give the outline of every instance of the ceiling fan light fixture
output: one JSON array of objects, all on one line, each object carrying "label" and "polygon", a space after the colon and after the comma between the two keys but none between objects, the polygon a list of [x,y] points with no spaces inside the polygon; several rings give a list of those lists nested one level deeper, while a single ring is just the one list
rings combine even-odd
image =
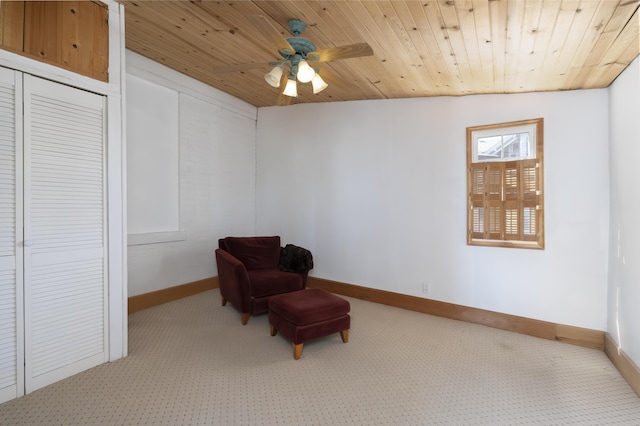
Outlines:
[{"label": "ceiling fan light fixture", "polygon": [[284,95],[292,97],[296,97],[298,96],[297,91],[297,87],[296,80],[294,79],[287,79],[287,82],[285,88],[283,92]]},{"label": "ceiling fan light fixture", "polygon": [[282,78],[283,70],[281,66],[275,66],[271,71],[264,76],[266,82],[271,86],[276,88],[280,86],[281,78]]},{"label": "ceiling fan light fixture", "polygon": [[297,80],[303,83],[308,83],[313,79],[316,74],[314,69],[308,64],[306,60],[303,59],[298,63]]},{"label": "ceiling fan light fixture", "polygon": [[320,75],[316,73],[312,80],[313,94],[316,94],[320,92],[328,87],[328,84],[322,79]]}]

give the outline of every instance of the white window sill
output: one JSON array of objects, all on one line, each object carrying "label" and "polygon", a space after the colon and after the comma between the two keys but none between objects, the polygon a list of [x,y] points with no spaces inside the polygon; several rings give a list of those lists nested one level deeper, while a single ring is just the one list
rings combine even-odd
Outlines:
[{"label": "white window sill", "polygon": [[172,231],[170,232],[160,232],[137,234],[128,234],[127,238],[128,240],[127,245],[129,246],[151,244],[164,243],[171,242],[182,241],[186,240],[186,231]]}]

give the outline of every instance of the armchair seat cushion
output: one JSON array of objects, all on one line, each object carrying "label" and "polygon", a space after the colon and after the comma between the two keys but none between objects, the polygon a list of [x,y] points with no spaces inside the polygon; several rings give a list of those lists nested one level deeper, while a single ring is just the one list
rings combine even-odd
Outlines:
[{"label": "armchair seat cushion", "polygon": [[249,278],[252,286],[252,297],[257,298],[300,290],[304,288],[302,278],[299,274],[280,271],[276,269],[263,269],[261,270],[254,270],[248,271]]}]

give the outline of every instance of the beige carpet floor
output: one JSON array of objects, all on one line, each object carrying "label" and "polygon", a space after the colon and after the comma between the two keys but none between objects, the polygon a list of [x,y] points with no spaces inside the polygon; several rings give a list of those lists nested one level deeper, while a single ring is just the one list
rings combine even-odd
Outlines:
[{"label": "beige carpet floor", "polygon": [[129,319],[130,356],[92,369],[12,401],[0,405],[0,425],[36,425],[346,425],[508,425],[611,424],[640,425],[640,399],[612,365],[603,352],[431,316],[350,298],[352,322],[348,344],[344,344],[338,334],[306,344],[300,360],[294,361],[290,343],[280,336],[270,337],[267,315],[252,317],[246,327],[241,325],[240,314],[229,305],[222,307],[217,289],[133,314]]}]

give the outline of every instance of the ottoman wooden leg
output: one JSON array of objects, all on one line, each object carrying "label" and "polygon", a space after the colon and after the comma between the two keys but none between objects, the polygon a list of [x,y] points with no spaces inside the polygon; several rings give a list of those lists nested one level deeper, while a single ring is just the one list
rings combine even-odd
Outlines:
[{"label": "ottoman wooden leg", "polygon": [[222,306],[226,306],[227,300],[226,298],[222,297],[222,301],[221,302]]},{"label": "ottoman wooden leg", "polygon": [[248,312],[244,312],[241,314],[242,324],[242,325],[246,325],[248,322],[250,315],[250,313]]},{"label": "ottoman wooden leg", "polygon": [[348,342],[349,334],[349,329],[348,329],[340,332],[342,339],[343,342],[346,343]]},{"label": "ottoman wooden leg", "polygon": [[297,360],[301,357],[301,355],[303,348],[303,343],[297,344],[293,344],[292,342],[294,359]]},{"label": "ottoman wooden leg", "polygon": [[275,336],[277,333],[277,328],[275,326],[271,325],[270,326],[270,332],[271,336]]}]

